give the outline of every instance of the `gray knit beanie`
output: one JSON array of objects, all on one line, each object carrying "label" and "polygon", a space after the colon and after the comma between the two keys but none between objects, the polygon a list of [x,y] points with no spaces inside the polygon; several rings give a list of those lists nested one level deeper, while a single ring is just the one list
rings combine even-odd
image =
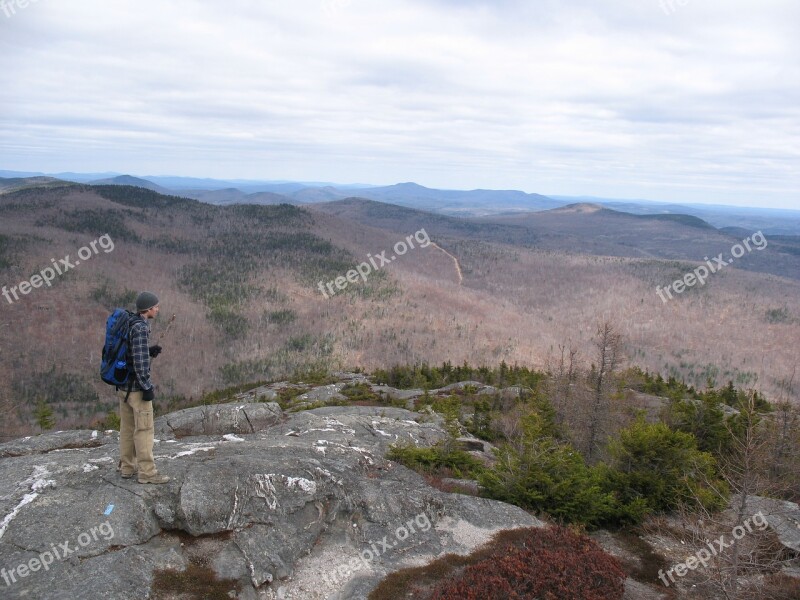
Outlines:
[{"label": "gray knit beanie", "polygon": [[144,291],[139,294],[136,299],[136,308],[138,313],[144,312],[155,306],[160,302],[158,298],[153,292]]}]

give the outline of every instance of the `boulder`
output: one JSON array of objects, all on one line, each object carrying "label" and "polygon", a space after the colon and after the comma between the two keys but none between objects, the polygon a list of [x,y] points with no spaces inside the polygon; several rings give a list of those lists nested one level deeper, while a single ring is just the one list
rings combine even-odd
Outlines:
[{"label": "boulder", "polygon": [[220,405],[208,405],[180,410],[156,419],[154,425],[156,436],[176,438],[189,436],[252,433],[262,430],[280,421],[283,415],[279,405],[275,403],[261,403],[243,404],[236,403]]},{"label": "boulder", "polygon": [[415,389],[401,390],[385,385],[372,385],[371,388],[373,392],[387,396],[389,398],[397,400],[413,400],[424,395],[424,390],[420,389]]},{"label": "boulder", "polygon": [[270,386],[261,386],[251,390],[237,394],[233,397],[235,401],[246,403],[263,402],[273,402],[278,400],[278,392]]},{"label": "boulder", "polygon": [[346,383],[337,383],[328,385],[317,387],[296,397],[293,401],[316,403],[322,403],[327,404],[333,402],[347,401],[347,397],[339,392],[345,387]]},{"label": "boulder", "polygon": [[495,389],[478,381],[463,381],[444,386],[444,387],[436,389],[430,391],[431,394],[438,394],[451,393],[457,391],[461,391],[467,388],[473,388],[476,390],[480,390],[486,388],[490,388],[496,391]]},{"label": "boulder", "polygon": [[796,553],[800,552],[800,507],[797,503],[758,496],[748,495],[746,501],[747,512],[752,515],[758,515],[759,525],[764,519],[772,530],[773,530],[784,547]]}]

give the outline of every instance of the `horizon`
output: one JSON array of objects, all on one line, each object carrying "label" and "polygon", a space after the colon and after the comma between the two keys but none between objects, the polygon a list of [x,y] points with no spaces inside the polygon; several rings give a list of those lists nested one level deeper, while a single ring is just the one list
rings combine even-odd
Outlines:
[{"label": "horizon", "polygon": [[[381,188],[407,184],[413,184],[432,190],[466,192],[481,190],[500,192],[517,191],[527,194],[534,194],[557,200],[574,199],[577,203],[582,202],[587,203],[596,202],[645,203],[671,205],[680,205],[690,207],[702,206],[735,209],[788,211],[800,213],[800,206],[794,207],[735,204],[729,204],[722,202],[703,202],[697,201],[683,202],[675,200],[657,200],[650,198],[642,198],[608,197],[589,194],[576,195],[517,189],[507,187],[503,188],[470,188],[438,187],[428,186],[412,180],[397,181],[389,184],[355,183],[345,183],[308,179],[302,180],[280,179],[261,179],[246,177],[218,178],[205,176],[201,177],[195,176],[170,174],[152,175],[154,174],[141,175],[123,171],[64,171],[60,172],[39,170],[11,169],[0,169],[0,178],[7,177],[2,173],[20,173],[25,175],[14,175],[20,177],[46,176],[56,178],[60,175],[100,176],[110,178],[126,176],[150,181],[152,179],[193,179],[235,184],[302,184],[310,187],[323,186],[331,186],[341,189],[364,188]],[[166,188],[176,192],[177,188]]]}]

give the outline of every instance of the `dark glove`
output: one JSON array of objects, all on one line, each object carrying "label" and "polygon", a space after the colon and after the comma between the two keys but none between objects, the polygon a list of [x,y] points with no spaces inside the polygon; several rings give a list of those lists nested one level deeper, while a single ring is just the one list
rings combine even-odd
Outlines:
[{"label": "dark glove", "polygon": [[162,349],[163,348],[159,345],[154,345],[149,347],[148,351],[151,358],[155,358],[156,357],[161,353]]},{"label": "dark glove", "polygon": [[155,387],[152,387],[151,389],[143,391],[142,400],[147,401],[153,401],[155,398]]}]

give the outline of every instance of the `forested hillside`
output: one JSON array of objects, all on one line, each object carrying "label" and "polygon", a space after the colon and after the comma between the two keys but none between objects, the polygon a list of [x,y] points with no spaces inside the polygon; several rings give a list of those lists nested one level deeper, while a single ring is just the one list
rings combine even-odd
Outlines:
[{"label": "forested hillside", "polygon": [[[587,369],[591,364],[594,333],[599,322],[613,323],[622,338],[621,361],[700,388],[727,384],[758,389],[771,398],[797,399],[791,383],[800,328],[800,287],[795,280],[729,268],[664,305],[655,291],[697,266],[689,261],[598,256],[539,248],[535,238],[518,241],[511,234],[521,226],[460,220],[373,202],[347,201],[336,210],[311,210],[294,206],[214,205],[128,186],[55,185],[48,181],[45,186],[0,194],[0,276],[9,296],[0,299],[0,392],[10,411],[5,436],[39,431],[34,413],[52,410],[55,427],[70,427],[104,417],[115,402],[110,388],[98,380],[97,371],[105,319],[112,307],[130,305],[139,289],[152,289],[162,298],[162,313],[153,326],[153,338],[165,348],[153,367],[163,408],[192,403],[219,388],[292,376],[308,378],[335,370],[421,363],[521,364],[551,372],[565,352]],[[89,258],[48,282],[13,296],[9,291],[70,255],[72,262],[84,246]],[[346,280],[347,273],[371,258],[375,266],[367,276]],[[114,244],[90,253],[88,244],[103,239]],[[417,244],[390,261],[399,242]],[[678,225],[668,221],[663,236]]]}]

